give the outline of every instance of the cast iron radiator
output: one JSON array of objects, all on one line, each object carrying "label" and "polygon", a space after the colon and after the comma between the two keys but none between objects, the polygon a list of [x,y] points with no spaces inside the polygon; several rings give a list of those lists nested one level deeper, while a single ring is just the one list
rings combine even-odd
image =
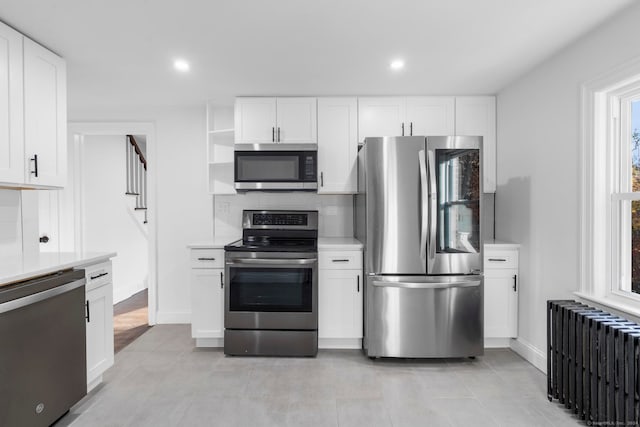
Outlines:
[{"label": "cast iron radiator", "polygon": [[591,424],[610,425],[640,425],[640,325],[623,318],[572,300],[549,300],[547,304],[547,381],[549,402],[556,399],[580,418]]}]

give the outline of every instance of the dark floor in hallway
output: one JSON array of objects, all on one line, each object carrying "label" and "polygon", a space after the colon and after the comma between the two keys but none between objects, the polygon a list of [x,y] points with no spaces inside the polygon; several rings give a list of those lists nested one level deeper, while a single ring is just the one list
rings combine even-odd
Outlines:
[{"label": "dark floor in hallway", "polygon": [[135,294],[129,298],[114,305],[114,351],[117,353],[139,337],[149,329],[148,320],[148,290],[146,289]]}]

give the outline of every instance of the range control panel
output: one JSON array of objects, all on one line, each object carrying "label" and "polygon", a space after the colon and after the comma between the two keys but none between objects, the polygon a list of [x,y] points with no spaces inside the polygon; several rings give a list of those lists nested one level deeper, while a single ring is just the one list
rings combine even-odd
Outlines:
[{"label": "range control panel", "polygon": [[243,230],[251,229],[292,230],[318,230],[318,211],[304,210],[244,210],[242,223],[243,225]]},{"label": "range control panel", "polygon": [[308,222],[307,214],[302,213],[298,214],[262,213],[254,213],[252,221],[252,225],[272,225],[295,226],[306,226]]}]

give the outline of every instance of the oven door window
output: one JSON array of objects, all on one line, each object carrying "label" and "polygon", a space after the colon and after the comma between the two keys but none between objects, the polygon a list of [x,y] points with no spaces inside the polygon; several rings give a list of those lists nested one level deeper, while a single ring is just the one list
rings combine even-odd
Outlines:
[{"label": "oven door window", "polygon": [[311,268],[230,268],[229,297],[229,311],[258,312],[312,312],[312,297],[313,277]]}]

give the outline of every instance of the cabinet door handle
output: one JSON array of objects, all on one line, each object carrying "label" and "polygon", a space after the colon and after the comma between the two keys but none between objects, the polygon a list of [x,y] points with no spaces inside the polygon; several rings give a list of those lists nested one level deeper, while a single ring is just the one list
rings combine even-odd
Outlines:
[{"label": "cabinet door handle", "polygon": [[320,175],[321,186],[322,188],[324,184],[323,183],[323,173],[322,171]]},{"label": "cabinet door handle", "polygon": [[108,275],[110,273],[105,272],[94,276],[90,276],[90,280],[94,280],[101,277]]},{"label": "cabinet door handle", "polygon": [[413,134],[413,125],[411,121],[410,123],[410,136],[414,135]]},{"label": "cabinet door handle", "polygon": [[505,262],[508,261],[504,258],[489,258],[488,261],[497,262]]},{"label": "cabinet door handle", "polygon": [[220,286],[222,290],[224,287],[224,279],[223,272],[220,272],[221,284]]},{"label": "cabinet door handle", "polygon": [[401,129],[402,131],[401,136],[404,136],[404,130],[405,126],[403,122],[401,125]]},{"label": "cabinet door handle", "polygon": [[36,177],[38,177],[38,155],[34,153],[34,157],[30,159],[30,160],[34,162],[34,170],[30,172]]},{"label": "cabinet door handle", "polygon": [[215,261],[215,258],[211,257],[199,257],[198,260],[203,261]]},{"label": "cabinet door handle", "polygon": [[513,291],[516,292],[517,290],[517,275],[514,275],[513,278],[514,281],[513,286]]},{"label": "cabinet door handle", "polygon": [[275,127],[272,127],[272,142],[275,142]]},{"label": "cabinet door handle", "polygon": [[277,130],[277,142],[281,142],[280,133],[280,127],[278,127]]},{"label": "cabinet door handle", "polygon": [[335,263],[349,262],[349,259],[333,259],[332,262]]},{"label": "cabinet door handle", "polygon": [[86,308],[86,314],[85,318],[88,324],[89,322],[90,324],[90,304],[88,300],[87,299],[85,304]]},{"label": "cabinet door handle", "polygon": [[360,277],[361,276],[357,275],[357,291],[359,294],[360,290]]}]

